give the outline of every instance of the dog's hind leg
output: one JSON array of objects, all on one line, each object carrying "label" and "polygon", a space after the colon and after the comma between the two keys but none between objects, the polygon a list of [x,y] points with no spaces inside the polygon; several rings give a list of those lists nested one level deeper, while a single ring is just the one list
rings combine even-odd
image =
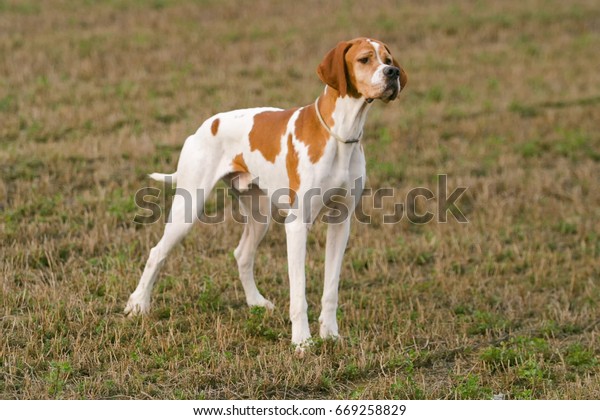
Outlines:
[{"label": "dog's hind leg", "polygon": [[257,188],[252,188],[242,194],[237,194],[239,199],[240,209],[246,220],[243,234],[238,246],[234,252],[238,267],[241,282],[245,293],[247,304],[250,306],[260,306],[269,309],[273,309],[274,305],[262,296],[255,283],[254,276],[254,263],[256,251],[259,244],[267,232],[271,218],[271,213],[270,202],[267,196]]},{"label": "dog's hind leg", "polygon": [[[202,174],[196,174],[201,179],[199,183],[178,186],[174,197],[170,215],[161,239],[151,251],[140,280],[135,290],[130,296],[124,312],[130,315],[142,314],[149,311],[151,292],[163,264],[169,253],[186,235],[190,231],[203,209],[205,201],[219,178],[214,179],[214,171],[205,170]],[[184,178],[189,180],[189,175]]]}]

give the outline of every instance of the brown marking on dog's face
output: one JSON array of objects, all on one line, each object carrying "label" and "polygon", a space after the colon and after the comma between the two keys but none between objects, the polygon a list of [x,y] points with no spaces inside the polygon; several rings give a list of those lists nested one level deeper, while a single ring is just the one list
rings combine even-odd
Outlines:
[{"label": "brown marking on dog's face", "polygon": [[211,126],[211,132],[213,136],[216,136],[217,134],[220,122],[219,118],[215,118],[212,123]]},{"label": "brown marking on dog's face", "polygon": [[281,138],[286,132],[289,120],[296,109],[291,109],[282,111],[264,111],[254,116],[254,123],[249,135],[249,142],[251,151],[259,150],[265,159],[270,162],[274,163],[281,150]]},{"label": "brown marking on dog's face", "polygon": [[[381,99],[386,102],[396,98],[400,90],[406,86],[407,78],[406,73],[392,56],[388,47],[382,42],[366,38],[357,38],[353,40],[341,42],[327,54],[319,66],[317,72],[322,81],[338,91],[340,96],[363,97],[367,99]],[[383,73],[384,68],[390,66],[397,67],[399,71],[399,77],[386,77]]]},{"label": "brown marking on dog's face", "polygon": [[314,104],[313,105],[305,107],[301,109],[295,123],[295,135],[297,139],[307,145],[308,149],[308,155],[310,160],[313,164],[319,161],[323,155],[329,136],[328,132],[324,129],[317,117]]},{"label": "brown marking on dog's face", "polygon": [[289,193],[290,205],[293,205],[300,185],[300,175],[298,169],[299,156],[293,144],[292,140],[292,136],[291,132],[288,136],[287,147],[286,164],[286,168],[289,181]]},{"label": "brown marking on dog's face", "polygon": [[235,173],[249,173],[248,168],[241,152],[239,154],[235,156],[231,163],[232,167],[232,172]]}]

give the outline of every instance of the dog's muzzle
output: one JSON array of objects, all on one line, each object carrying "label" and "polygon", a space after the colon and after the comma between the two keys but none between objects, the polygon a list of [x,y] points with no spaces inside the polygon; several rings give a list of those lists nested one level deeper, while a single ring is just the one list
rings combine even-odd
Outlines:
[{"label": "dog's muzzle", "polygon": [[400,68],[393,66],[388,66],[383,69],[383,73],[386,78],[386,87],[382,95],[382,99],[386,102],[396,99],[399,93],[399,89],[400,83],[399,84]]}]

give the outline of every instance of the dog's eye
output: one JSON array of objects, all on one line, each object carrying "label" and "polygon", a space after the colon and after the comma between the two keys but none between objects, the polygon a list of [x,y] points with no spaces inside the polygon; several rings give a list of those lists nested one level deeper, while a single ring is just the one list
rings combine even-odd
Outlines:
[{"label": "dog's eye", "polygon": [[369,61],[369,57],[362,57],[364,58],[360,58],[358,61],[363,64],[367,64]]},{"label": "dog's eye", "polygon": [[387,65],[392,65],[392,62],[391,57],[390,59],[389,57],[385,59],[384,63]]}]

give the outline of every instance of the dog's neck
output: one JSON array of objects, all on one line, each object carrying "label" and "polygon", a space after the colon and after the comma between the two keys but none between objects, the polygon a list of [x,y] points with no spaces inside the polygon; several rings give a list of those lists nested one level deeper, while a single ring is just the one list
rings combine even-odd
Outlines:
[{"label": "dog's neck", "polygon": [[318,100],[319,111],[325,122],[333,133],[342,139],[349,140],[360,139],[368,111],[370,108],[371,103],[366,101],[365,98],[354,98],[347,95],[343,97],[340,96],[338,91],[328,86],[327,85]]}]

